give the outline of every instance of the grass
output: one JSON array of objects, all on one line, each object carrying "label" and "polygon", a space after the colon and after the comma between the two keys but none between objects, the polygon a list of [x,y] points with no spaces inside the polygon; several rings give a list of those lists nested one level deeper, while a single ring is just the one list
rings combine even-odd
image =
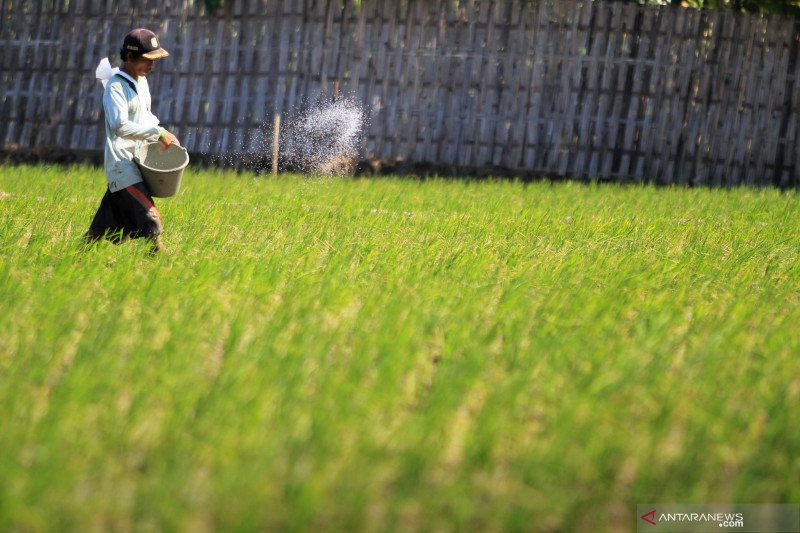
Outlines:
[{"label": "grass", "polygon": [[85,167],[0,167],[0,530],[45,531],[104,529],[342,530],[399,531],[467,529],[484,531],[629,530],[636,526],[636,503],[787,503],[800,501],[800,207],[797,194],[766,190],[718,190],[540,183],[325,179],[290,176],[277,179],[189,170],[180,195],[157,202],[165,221],[167,254],[152,258],[145,243],[103,244],[83,253],[77,246],[104,192],[102,170]]}]

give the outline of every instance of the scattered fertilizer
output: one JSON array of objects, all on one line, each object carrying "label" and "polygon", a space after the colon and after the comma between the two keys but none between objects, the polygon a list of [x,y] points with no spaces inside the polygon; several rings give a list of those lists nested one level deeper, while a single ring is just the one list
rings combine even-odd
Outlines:
[{"label": "scattered fertilizer", "polygon": [[[279,169],[284,170],[318,174],[345,174],[353,171],[362,145],[367,116],[361,103],[351,96],[333,101],[325,101],[293,110],[286,114],[279,133]],[[272,120],[263,123],[256,134],[233,140],[238,150],[217,155],[205,154],[210,160],[222,163],[226,166],[237,166],[243,163],[260,171],[268,171],[271,167],[274,134]]]},{"label": "scattered fertilizer", "polygon": [[333,174],[346,173],[352,171],[359,154],[364,132],[366,115],[361,104],[353,98],[346,98],[331,102],[324,102],[314,107],[305,109],[296,114],[281,130],[279,160],[281,166],[309,173]]}]

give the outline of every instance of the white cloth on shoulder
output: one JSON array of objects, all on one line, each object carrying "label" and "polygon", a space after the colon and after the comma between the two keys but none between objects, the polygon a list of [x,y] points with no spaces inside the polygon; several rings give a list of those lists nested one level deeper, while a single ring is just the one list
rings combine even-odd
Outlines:
[{"label": "white cloth on shoulder", "polygon": [[96,78],[102,83],[104,90],[111,77],[118,73],[120,69],[117,67],[112,68],[109,60],[107,57],[102,59],[96,69]]}]

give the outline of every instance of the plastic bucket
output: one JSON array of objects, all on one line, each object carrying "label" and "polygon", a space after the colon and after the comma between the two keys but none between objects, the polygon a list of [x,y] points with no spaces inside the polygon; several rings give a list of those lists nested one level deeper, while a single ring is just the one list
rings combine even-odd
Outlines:
[{"label": "plastic bucket", "polygon": [[174,143],[164,150],[161,142],[143,143],[137,150],[134,158],[153,197],[169,197],[175,195],[179,190],[183,171],[189,162],[189,157],[186,149]]}]

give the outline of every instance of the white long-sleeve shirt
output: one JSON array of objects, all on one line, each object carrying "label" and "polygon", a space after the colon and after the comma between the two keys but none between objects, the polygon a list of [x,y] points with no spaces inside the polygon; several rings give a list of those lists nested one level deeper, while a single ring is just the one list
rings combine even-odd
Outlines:
[{"label": "white long-sleeve shirt", "polygon": [[[103,105],[105,113],[105,122],[106,142],[104,156],[105,173],[110,191],[115,192],[142,181],[141,173],[133,158],[136,150],[142,142],[157,141],[161,131],[158,118],[151,113],[151,97],[146,77],[139,77],[137,81],[123,72],[117,72],[107,83],[103,96]],[[137,89],[131,87],[129,82]]]}]

